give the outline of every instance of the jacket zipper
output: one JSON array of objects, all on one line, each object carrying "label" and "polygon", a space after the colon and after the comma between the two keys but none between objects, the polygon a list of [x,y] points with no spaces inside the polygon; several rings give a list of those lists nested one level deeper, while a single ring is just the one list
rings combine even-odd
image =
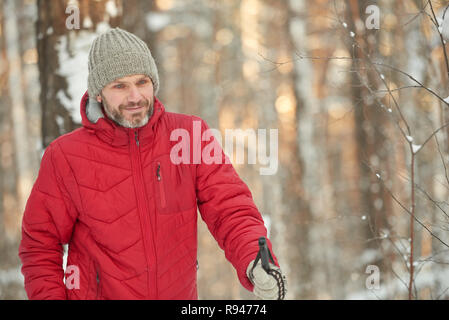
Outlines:
[{"label": "jacket zipper", "polygon": [[154,227],[156,222],[154,215],[151,214],[147,203],[148,201],[145,192],[145,187],[140,156],[140,145],[138,133],[138,129],[134,129],[134,136],[135,144],[131,142],[131,156],[133,172],[133,176],[135,181],[135,185],[137,200],[137,206],[140,218],[141,224],[144,248],[146,256],[148,271],[148,283],[149,299],[157,299],[157,281],[156,258],[156,253],[154,241],[156,236]]},{"label": "jacket zipper", "polygon": [[166,204],[165,192],[163,179],[162,178],[161,166],[160,162],[157,162],[157,167],[156,174],[159,187],[161,202],[161,207],[164,208],[165,208]]}]

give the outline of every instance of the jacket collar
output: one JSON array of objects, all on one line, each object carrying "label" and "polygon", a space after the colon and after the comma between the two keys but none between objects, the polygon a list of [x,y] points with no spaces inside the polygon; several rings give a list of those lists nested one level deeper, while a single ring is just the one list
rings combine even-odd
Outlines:
[{"label": "jacket collar", "polygon": [[127,128],[117,124],[106,116],[103,109],[102,104],[98,103],[95,99],[90,99],[86,90],[86,92],[81,99],[80,111],[82,119],[82,125],[88,130],[95,133],[101,140],[113,146],[127,146],[129,143],[131,138],[134,139],[135,131],[138,131],[139,140],[143,145],[151,141],[156,127],[156,125],[161,117],[165,112],[165,108],[161,102],[155,97],[154,100],[154,105],[153,114],[146,125],[138,128]]}]

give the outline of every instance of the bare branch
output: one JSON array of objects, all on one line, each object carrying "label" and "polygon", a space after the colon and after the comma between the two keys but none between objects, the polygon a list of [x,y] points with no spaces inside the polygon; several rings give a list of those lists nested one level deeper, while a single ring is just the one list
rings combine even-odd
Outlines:
[{"label": "bare branch", "polygon": [[442,34],[439,30],[438,19],[437,21],[436,15],[433,8],[432,1],[430,0],[428,0],[428,3],[430,7],[433,17],[431,20],[435,26],[439,35],[440,41],[443,49],[445,65],[446,65],[447,76],[449,77],[449,63],[448,56],[446,51],[445,42]]},{"label": "bare branch", "polygon": [[447,106],[449,106],[449,103],[444,100],[446,99],[443,98],[431,89],[425,86],[419,81],[411,75],[393,66],[384,63],[374,62],[372,63],[375,65],[379,65],[379,66],[387,68],[397,72],[407,77],[411,80],[430,93],[442,102]]},{"label": "bare branch", "polygon": [[[412,217],[413,217],[414,222],[415,221],[425,229],[429,234],[440,242],[440,243],[449,248],[449,245],[436,235],[425,225],[418,219],[414,216],[412,216],[412,212],[401,203],[401,202],[394,194],[385,184],[383,180],[377,176],[378,180],[380,180],[380,181],[385,189],[390,195],[395,202],[407,213]],[[372,169],[370,165],[364,161],[363,163],[375,174],[377,173]]]}]

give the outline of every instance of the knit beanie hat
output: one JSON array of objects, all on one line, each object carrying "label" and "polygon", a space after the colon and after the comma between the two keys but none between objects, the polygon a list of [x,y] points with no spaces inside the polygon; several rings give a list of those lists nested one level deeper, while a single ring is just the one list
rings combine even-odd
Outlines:
[{"label": "knit beanie hat", "polygon": [[89,54],[88,68],[89,72],[88,79],[88,91],[90,99],[95,99],[106,85],[119,78],[137,74],[143,74],[148,76],[152,80],[154,89],[154,97],[157,93],[159,88],[159,80],[157,67],[149,49],[145,42],[133,34],[119,28],[114,28],[97,37],[92,44]]}]

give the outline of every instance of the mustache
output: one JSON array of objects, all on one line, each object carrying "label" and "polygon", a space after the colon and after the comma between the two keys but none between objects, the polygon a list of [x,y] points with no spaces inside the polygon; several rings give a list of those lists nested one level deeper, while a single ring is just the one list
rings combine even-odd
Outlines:
[{"label": "mustache", "polygon": [[119,105],[119,108],[120,110],[128,108],[143,107],[147,107],[151,104],[150,103],[148,99],[143,99],[136,103],[135,102],[129,103],[126,105]]}]

